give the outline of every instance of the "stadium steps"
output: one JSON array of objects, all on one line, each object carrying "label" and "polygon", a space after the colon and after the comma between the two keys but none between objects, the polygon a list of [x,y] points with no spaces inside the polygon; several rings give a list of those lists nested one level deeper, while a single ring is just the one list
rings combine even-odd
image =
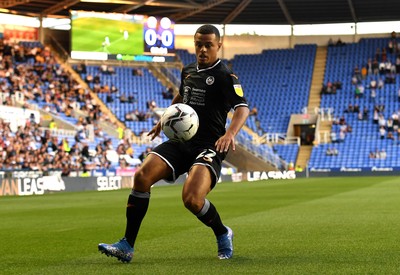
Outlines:
[{"label": "stadium steps", "polygon": [[303,168],[305,168],[306,167],[311,154],[312,148],[314,146],[308,145],[304,145],[300,146],[296,162],[296,166],[300,166]]},{"label": "stadium steps", "polygon": [[311,111],[320,106],[320,100],[321,102],[320,94],[321,88],[323,84],[325,71],[326,62],[327,54],[327,47],[325,46],[319,46],[316,51],[316,55],[312,79],[310,93],[309,95],[308,108]]},{"label": "stadium steps", "polygon": [[[312,113],[318,108],[320,107],[321,98],[320,95],[321,88],[323,84],[326,64],[327,52],[327,46],[318,46],[316,52],[311,84],[307,109]],[[296,162],[296,166],[306,167],[311,155],[312,147],[311,145],[300,145],[299,149]],[[325,123],[325,121],[320,121],[320,131],[330,131],[330,127],[329,123]]]},{"label": "stadium steps", "polygon": [[327,132],[326,138],[328,139],[323,141],[325,142],[323,143],[329,143],[331,142],[330,137],[331,130],[332,126],[332,121],[327,120],[321,121],[323,120],[320,120],[318,132],[319,131],[320,133]]}]

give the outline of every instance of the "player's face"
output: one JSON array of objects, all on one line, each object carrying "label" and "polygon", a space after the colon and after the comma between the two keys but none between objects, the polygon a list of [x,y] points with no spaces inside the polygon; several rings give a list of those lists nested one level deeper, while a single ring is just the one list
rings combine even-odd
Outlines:
[{"label": "player's face", "polygon": [[195,48],[197,61],[200,68],[205,68],[211,66],[218,58],[218,52],[221,46],[221,44],[217,39],[215,34],[204,34],[196,33],[194,39]]}]

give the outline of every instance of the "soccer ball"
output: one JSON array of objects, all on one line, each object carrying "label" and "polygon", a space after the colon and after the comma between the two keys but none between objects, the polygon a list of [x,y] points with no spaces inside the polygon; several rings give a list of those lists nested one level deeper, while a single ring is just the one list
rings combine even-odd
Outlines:
[{"label": "soccer ball", "polygon": [[199,119],[197,114],[193,108],[188,105],[180,103],[178,103],[170,106],[166,109],[161,118],[161,127],[164,133],[169,139],[183,142],[191,139],[196,133],[198,129],[199,125]]}]

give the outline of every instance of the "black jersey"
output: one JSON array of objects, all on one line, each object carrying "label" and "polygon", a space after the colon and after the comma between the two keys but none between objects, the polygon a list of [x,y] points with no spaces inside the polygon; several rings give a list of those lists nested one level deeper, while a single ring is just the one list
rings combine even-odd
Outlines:
[{"label": "black jersey", "polygon": [[243,94],[242,88],[237,76],[219,59],[213,66],[202,69],[197,68],[197,63],[193,63],[183,68],[181,76],[181,83],[179,92],[183,99],[183,103],[190,105],[197,113],[199,117],[199,128],[197,133],[192,139],[192,141],[200,141],[214,144],[221,136],[225,134],[225,129],[228,112],[240,106],[248,106],[247,102]]}]

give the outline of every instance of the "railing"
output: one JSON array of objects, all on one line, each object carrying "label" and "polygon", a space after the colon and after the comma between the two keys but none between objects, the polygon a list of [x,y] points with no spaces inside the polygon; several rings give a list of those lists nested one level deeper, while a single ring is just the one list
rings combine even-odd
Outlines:
[{"label": "railing", "polygon": [[53,36],[49,35],[47,36],[46,37],[45,44],[46,44],[50,45],[53,51],[53,53],[56,52],[61,60],[64,62],[68,61],[69,55],[68,53],[63,47]]},{"label": "railing", "polygon": [[[314,114],[316,115],[320,115],[321,121],[326,121],[324,120],[332,121],[333,119],[334,108],[330,107],[325,108],[315,107],[314,110]],[[303,115],[304,114],[308,114],[309,112],[308,107],[304,107],[302,110]]]},{"label": "railing", "polygon": [[315,113],[320,115],[321,122],[322,121],[326,121],[324,120],[330,121],[334,120],[333,119],[334,108],[329,107],[327,108],[322,108],[316,107],[315,109]]},{"label": "railing", "polygon": [[74,137],[76,135],[77,131],[75,130],[57,129],[52,129],[45,127],[39,127],[39,129],[44,130],[42,131],[48,130],[50,131],[52,135],[62,136],[67,137]]},{"label": "railing", "polygon": [[316,143],[318,144],[322,144],[329,143],[330,141],[330,131],[326,130],[324,130],[316,132],[315,139]]},{"label": "railing", "polygon": [[179,87],[180,85],[180,79],[179,79],[167,68],[163,66],[162,65],[160,69],[161,71],[169,80],[174,86]]},{"label": "railing", "polygon": [[256,138],[255,143],[258,144],[268,143],[269,144],[296,144],[301,145],[301,140],[299,137],[293,136],[289,136],[289,137],[284,133],[267,133],[262,136],[258,138]]}]

